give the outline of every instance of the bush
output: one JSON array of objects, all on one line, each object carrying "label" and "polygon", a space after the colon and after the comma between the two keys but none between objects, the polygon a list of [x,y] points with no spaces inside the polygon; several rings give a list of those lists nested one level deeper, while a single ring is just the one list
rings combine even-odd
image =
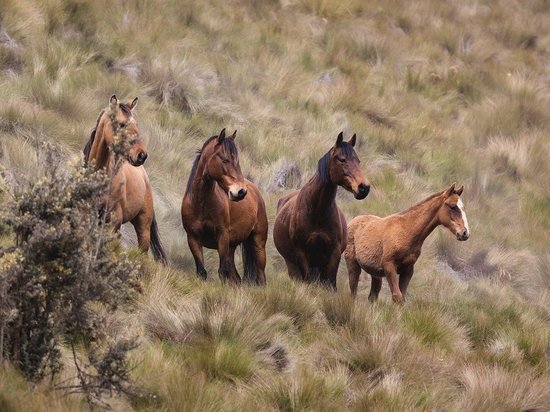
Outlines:
[{"label": "bush", "polygon": [[[126,353],[135,346],[135,339],[106,343],[105,317],[130,299],[139,288],[138,267],[120,252],[115,235],[98,212],[99,202],[108,186],[108,178],[102,173],[80,166],[66,170],[58,166],[52,154],[46,154],[43,163],[48,165],[42,178],[34,182],[14,183],[7,209],[0,217],[0,226],[7,225],[13,233],[15,244],[0,252],[0,358],[6,358],[20,369],[29,380],[38,381],[47,375],[54,375],[62,369],[61,348],[66,341],[72,347],[80,384],[69,389],[85,392],[89,400],[98,399],[102,391],[126,391],[128,379]],[[74,346],[82,347],[89,358],[86,365],[80,365]],[[43,153],[54,153],[47,145]]]}]

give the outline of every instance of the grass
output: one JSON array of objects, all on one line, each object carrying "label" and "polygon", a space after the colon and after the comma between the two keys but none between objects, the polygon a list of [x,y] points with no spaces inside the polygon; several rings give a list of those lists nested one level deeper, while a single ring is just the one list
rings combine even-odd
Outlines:
[{"label": "grass", "polygon": [[[143,339],[133,356],[133,379],[151,396],[129,401],[113,400],[114,409],[159,410],[544,410],[549,403],[550,257],[549,117],[546,57],[550,51],[549,3],[541,0],[443,3],[433,0],[415,2],[334,0],[199,2],[167,0],[160,7],[152,2],[101,2],[85,0],[1,0],[0,39],[4,30],[10,41],[0,40],[0,161],[6,180],[39,178],[43,167],[40,141],[52,141],[61,163],[77,160],[99,113],[113,92],[122,98],[141,97],[136,116],[150,156],[146,166],[154,191],[156,215],[171,264],[169,269],[146,263],[143,294],[131,309],[123,309],[112,322]],[[442,228],[427,239],[411,284],[409,302],[401,309],[391,304],[386,283],[379,304],[366,303],[369,279],[361,278],[357,302],[349,297],[345,266],[341,264],[337,294],[290,281],[270,236],[267,247],[267,288],[224,288],[217,278],[217,253],[205,251],[209,281],[198,282],[179,216],[182,195],[195,154],[206,138],[224,128],[236,129],[242,172],[260,186],[272,228],[278,198],[309,180],[320,157],[331,147],[338,132],[358,133],[357,151],[373,191],[363,203],[340,190],[337,199],[348,219],[364,213],[387,215],[401,210],[455,181],[465,185],[464,200],[473,236],[461,244]],[[80,398],[66,398],[42,385],[33,390],[8,365],[0,370],[0,410],[85,410]],[[134,245],[132,229],[123,228],[123,243]],[[1,227],[0,246],[12,241]]]}]

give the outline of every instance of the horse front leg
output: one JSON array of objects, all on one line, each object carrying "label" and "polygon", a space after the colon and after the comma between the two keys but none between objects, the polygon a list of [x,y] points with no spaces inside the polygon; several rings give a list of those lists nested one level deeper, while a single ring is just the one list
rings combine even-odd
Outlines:
[{"label": "horse front leg", "polygon": [[221,233],[218,239],[219,268],[218,272],[221,280],[224,282],[227,280],[231,280],[234,284],[240,284],[240,277],[236,278],[231,276],[231,271],[230,248],[230,238],[228,230]]},{"label": "horse front leg", "polygon": [[321,281],[324,286],[328,289],[335,292],[337,289],[337,276],[339,265],[341,258],[341,253],[335,253],[330,257],[326,266],[322,269],[321,274]]},{"label": "horse front leg", "polygon": [[204,262],[202,246],[201,242],[199,240],[189,233],[187,237],[189,247],[194,259],[196,266],[197,276],[205,280],[207,279],[207,272],[204,266]]},{"label": "horse front leg", "polygon": [[235,253],[236,247],[232,246],[230,246],[228,255],[229,265],[229,278],[233,283],[237,283],[237,284],[241,282],[241,279],[236,267],[234,259],[235,259]]},{"label": "horse front leg", "polygon": [[384,266],[384,272],[390,288],[392,294],[392,298],[395,303],[403,304],[403,296],[400,290],[398,282],[398,276],[395,264],[392,261]]}]

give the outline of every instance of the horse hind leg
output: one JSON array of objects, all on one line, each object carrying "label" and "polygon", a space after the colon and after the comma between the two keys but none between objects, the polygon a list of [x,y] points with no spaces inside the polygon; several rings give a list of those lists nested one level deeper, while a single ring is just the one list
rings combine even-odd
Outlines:
[{"label": "horse hind leg", "polygon": [[350,289],[352,297],[356,298],[361,271],[361,267],[354,258],[350,258],[346,257],[346,264],[348,271],[348,276]]},{"label": "horse hind leg", "polygon": [[265,285],[266,283],[265,271],[266,261],[266,254],[265,247],[267,234],[263,235],[258,233],[253,233],[242,245],[243,262],[244,272],[244,280],[250,283],[255,283],[259,285]]},{"label": "horse hind leg", "polygon": [[377,301],[382,285],[382,278],[373,276],[371,276],[371,287],[368,298],[369,302],[373,302]]}]

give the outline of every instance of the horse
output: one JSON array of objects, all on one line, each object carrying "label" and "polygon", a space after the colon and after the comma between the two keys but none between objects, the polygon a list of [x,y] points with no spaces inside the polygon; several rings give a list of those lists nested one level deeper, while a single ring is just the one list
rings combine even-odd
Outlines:
[{"label": "horse", "polygon": [[166,263],[167,259],[158,232],[158,227],[155,216],[152,190],[147,174],[143,165],[148,157],[147,151],[140,136],[136,120],[133,115],[132,110],[136,107],[138,98],[126,103],[120,102],[114,94],[109,101],[109,106],[100,112],[96,124],[84,149],[84,162],[98,170],[105,170],[110,178],[110,186],[105,198],[101,200],[102,205],[101,209],[107,216],[114,230],[118,231],[123,223],[131,222],[135,229],[137,236],[139,249],[146,254],[151,247],[155,260]]},{"label": "horse", "polygon": [[442,225],[454,234],[459,241],[466,241],[470,235],[468,223],[463,203],[460,197],[463,192],[463,186],[456,190],[454,183],[448,188],[432,195],[404,211],[384,218],[372,215],[360,215],[351,220],[348,227],[349,236],[344,255],[348,271],[350,288],[352,296],[356,297],[358,282],[362,269],[371,275],[372,281],[368,299],[372,302],[377,300],[382,284],[382,278],[386,276],[392,295],[393,302],[404,303],[408,286],[414,271],[414,266],[421,253],[422,244],[438,225]]},{"label": "horse", "polygon": [[257,187],[250,181],[244,178],[241,171],[237,147],[235,143],[236,131],[230,136],[226,136],[225,127],[220,133],[207,139],[196,155],[182,201],[181,212],[183,226],[187,234],[188,245],[195,261],[197,274],[202,279],[208,278],[204,264],[202,248],[217,249],[219,256],[219,275],[222,282],[228,281],[237,285],[242,282],[235,266],[234,256],[237,245],[242,245],[244,273],[243,280],[265,286],[266,245],[268,230],[268,223],[265,204]]},{"label": "horse", "polygon": [[343,132],[338,135],[335,145],[318,161],[317,170],[313,177],[298,191],[293,192],[279,200],[273,234],[275,246],[284,259],[291,278],[311,283],[320,281],[327,288],[336,290],[336,278],[341,255],[346,245],[347,231],[345,216],[337,206],[335,199],[338,185],[354,194],[355,199],[363,199],[367,197],[370,187],[359,166],[360,162],[354,149],[356,138],[356,134],[347,142],[343,141]]}]

